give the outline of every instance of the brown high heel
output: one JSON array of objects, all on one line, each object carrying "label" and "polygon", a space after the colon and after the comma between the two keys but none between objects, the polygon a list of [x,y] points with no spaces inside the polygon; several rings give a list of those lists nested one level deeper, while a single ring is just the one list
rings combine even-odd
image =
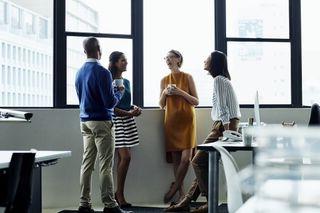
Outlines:
[{"label": "brown high heel", "polygon": [[171,201],[178,190],[178,188],[175,188],[173,192],[172,191],[175,185],[175,182],[172,182],[169,190],[165,195],[164,198],[164,203],[169,203]]},{"label": "brown high heel", "polygon": [[172,205],[165,209],[164,212],[183,212],[188,211],[186,212],[190,211],[190,205],[191,199],[189,197],[185,196],[178,204]]},{"label": "brown high heel", "polygon": [[116,195],[116,192],[115,195],[115,199],[118,204],[120,208],[128,208],[132,207],[132,204],[130,203],[124,202],[126,203],[120,203]]}]

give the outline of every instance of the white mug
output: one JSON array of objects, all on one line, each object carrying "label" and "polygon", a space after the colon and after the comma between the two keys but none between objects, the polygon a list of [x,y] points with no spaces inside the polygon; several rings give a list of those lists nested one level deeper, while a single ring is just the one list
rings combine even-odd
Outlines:
[{"label": "white mug", "polygon": [[250,136],[247,132],[248,127],[243,127],[242,130],[242,140],[245,146],[251,146],[252,144],[253,138],[251,134]]},{"label": "white mug", "polygon": [[170,95],[172,91],[176,86],[176,84],[168,84],[168,91],[169,95]]},{"label": "white mug", "polygon": [[123,87],[124,86],[123,83],[123,79],[122,78],[120,79],[114,79],[113,84],[114,82],[114,86],[119,87]]}]

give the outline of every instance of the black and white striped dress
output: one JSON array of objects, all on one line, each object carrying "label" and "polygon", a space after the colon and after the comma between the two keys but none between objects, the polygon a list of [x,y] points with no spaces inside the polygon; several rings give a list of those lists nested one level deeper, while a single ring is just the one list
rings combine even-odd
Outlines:
[{"label": "black and white striped dress", "polygon": [[139,138],[135,120],[133,117],[124,116],[124,117],[117,116],[113,115],[113,120],[115,127],[115,148],[133,147],[139,144]]},{"label": "black and white striped dress", "polygon": [[[113,121],[115,126],[115,148],[120,148],[131,147],[135,146],[139,144],[139,140],[138,133],[134,117],[125,116],[121,117],[122,116],[116,116],[114,113],[113,117]],[[117,108],[127,111],[129,111],[131,106],[131,89],[129,80],[123,78],[123,82],[125,89],[125,91],[120,101],[116,107]]]}]

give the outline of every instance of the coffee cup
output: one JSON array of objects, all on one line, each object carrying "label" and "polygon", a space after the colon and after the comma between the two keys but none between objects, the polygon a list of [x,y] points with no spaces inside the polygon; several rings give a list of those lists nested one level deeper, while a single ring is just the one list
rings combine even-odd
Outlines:
[{"label": "coffee cup", "polygon": [[249,146],[249,148],[252,144],[253,139],[252,135],[251,135],[247,133],[248,127],[243,127],[242,130],[242,140],[245,146]]},{"label": "coffee cup", "polygon": [[176,84],[168,84],[168,94],[170,95],[175,87],[176,87]]},{"label": "coffee cup", "polygon": [[115,87],[124,87],[123,83],[123,79],[114,79],[114,81],[113,82]]}]

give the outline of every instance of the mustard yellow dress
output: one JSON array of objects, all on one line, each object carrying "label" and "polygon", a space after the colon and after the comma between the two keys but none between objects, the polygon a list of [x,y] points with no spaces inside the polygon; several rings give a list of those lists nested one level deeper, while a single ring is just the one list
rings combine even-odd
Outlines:
[{"label": "mustard yellow dress", "polygon": [[[196,125],[195,108],[181,96],[176,96],[167,96],[166,101],[164,123],[165,138],[166,152],[167,162],[172,163],[172,157],[171,152],[194,148],[196,147]],[[189,74],[182,72],[172,73],[164,78],[164,84],[165,88],[170,84],[175,84],[177,87],[190,94],[189,82],[188,80]]]}]

